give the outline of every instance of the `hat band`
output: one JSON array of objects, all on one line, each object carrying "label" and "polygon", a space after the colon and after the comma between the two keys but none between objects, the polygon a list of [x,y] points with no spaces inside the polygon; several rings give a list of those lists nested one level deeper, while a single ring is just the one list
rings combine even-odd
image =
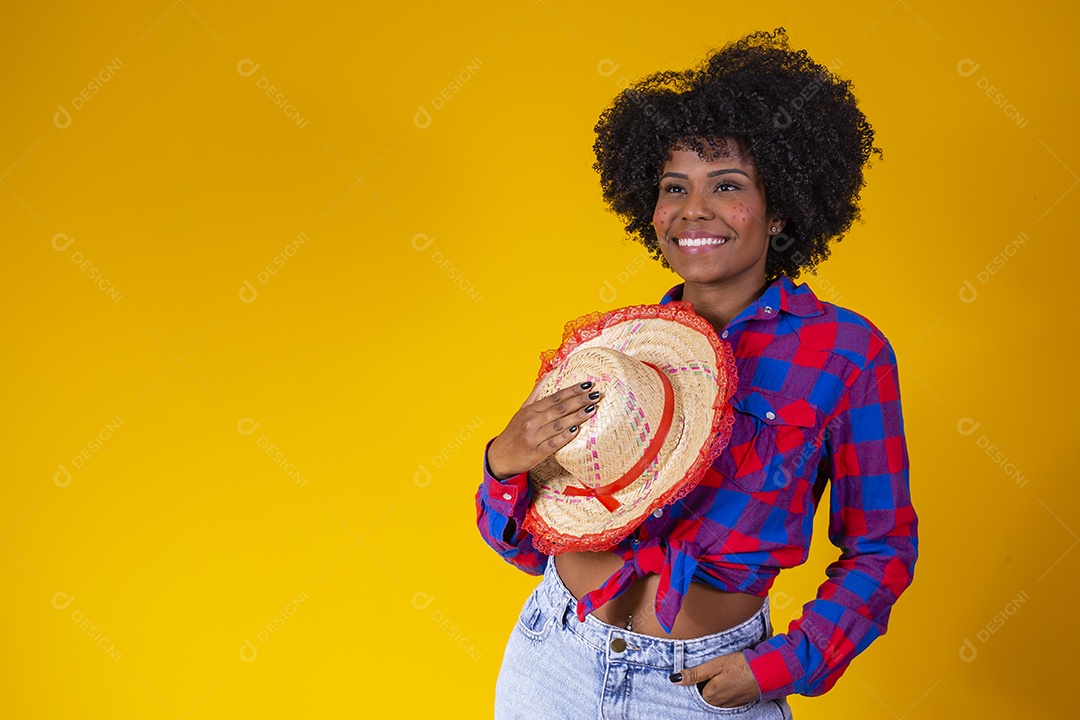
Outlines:
[{"label": "hat band", "polygon": [[640,477],[655,459],[663,445],[670,428],[674,413],[674,393],[669,379],[666,374],[654,365],[646,361],[640,361],[657,372],[664,387],[664,404],[662,416],[655,435],[636,464],[618,479],[601,486],[585,488],[570,486],[563,490],[563,495],[595,497],[610,512],[614,512],[620,505],[613,494],[624,489]]}]

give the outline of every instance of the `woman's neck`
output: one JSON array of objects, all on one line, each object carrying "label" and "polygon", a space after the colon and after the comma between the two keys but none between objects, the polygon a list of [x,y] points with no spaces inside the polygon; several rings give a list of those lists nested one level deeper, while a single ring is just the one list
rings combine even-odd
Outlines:
[{"label": "woman's neck", "polygon": [[748,282],[727,283],[720,285],[688,282],[684,282],[682,300],[691,302],[695,313],[704,318],[719,332],[741,312],[760,297],[768,286],[762,277]]}]

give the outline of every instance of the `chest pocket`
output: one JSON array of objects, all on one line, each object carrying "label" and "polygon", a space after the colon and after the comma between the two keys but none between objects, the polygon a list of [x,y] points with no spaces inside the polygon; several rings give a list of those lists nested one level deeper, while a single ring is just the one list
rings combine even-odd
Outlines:
[{"label": "chest pocket", "polygon": [[820,448],[816,441],[820,412],[818,408],[803,398],[793,398],[767,389],[750,386],[739,389],[731,399],[736,416],[728,449],[718,458],[716,466],[726,481],[748,492],[778,491],[788,487],[797,479],[808,475],[808,468],[815,468],[820,457]]}]

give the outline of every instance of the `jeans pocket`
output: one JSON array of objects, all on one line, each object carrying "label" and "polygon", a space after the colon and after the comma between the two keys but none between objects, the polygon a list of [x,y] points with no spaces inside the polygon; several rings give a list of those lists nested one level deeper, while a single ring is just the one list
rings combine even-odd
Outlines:
[{"label": "jeans pocket", "polygon": [[539,589],[533,591],[524,603],[515,628],[530,640],[539,641],[544,639],[554,625],[555,615],[546,603],[541,602]]},{"label": "jeans pocket", "polygon": [[748,712],[760,703],[760,701],[753,701],[744,705],[733,707],[721,707],[713,705],[707,702],[703,696],[702,692],[704,687],[708,681],[706,680],[695,685],[683,686],[693,697],[695,704],[706,709],[711,713],[722,716],[738,716]]}]

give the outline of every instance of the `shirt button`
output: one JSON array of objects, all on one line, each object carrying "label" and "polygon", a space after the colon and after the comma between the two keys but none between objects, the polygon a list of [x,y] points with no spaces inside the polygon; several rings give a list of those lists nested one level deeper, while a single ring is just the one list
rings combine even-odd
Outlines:
[{"label": "shirt button", "polygon": [[652,514],[655,518],[659,518],[663,516],[663,509],[661,508],[656,508],[652,513]]},{"label": "shirt button", "polygon": [[765,306],[763,311],[767,314],[769,314],[773,313],[773,308],[770,306]]},{"label": "shirt button", "polygon": [[721,338],[725,339],[728,337],[729,333],[729,331],[728,330],[724,330],[721,334]]},{"label": "shirt button", "polygon": [[621,638],[616,638],[611,641],[610,647],[614,652],[621,653],[625,651],[627,647],[627,644],[625,640]]},{"label": "shirt button", "polygon": [[633,538],[632,541],[632,545],[637,546],[640,542],[641,541],[637,538]]},{"label": "shirt button", "polygon": [[765,417],[770,420],[774,420],[776,416],[774,412],[770,411],[766,412]]},{"label": "shirt button", "polygon": [[502,496],[503,499],[509,501],[513,499],[513,496],[509,493],[504,493]]}]

